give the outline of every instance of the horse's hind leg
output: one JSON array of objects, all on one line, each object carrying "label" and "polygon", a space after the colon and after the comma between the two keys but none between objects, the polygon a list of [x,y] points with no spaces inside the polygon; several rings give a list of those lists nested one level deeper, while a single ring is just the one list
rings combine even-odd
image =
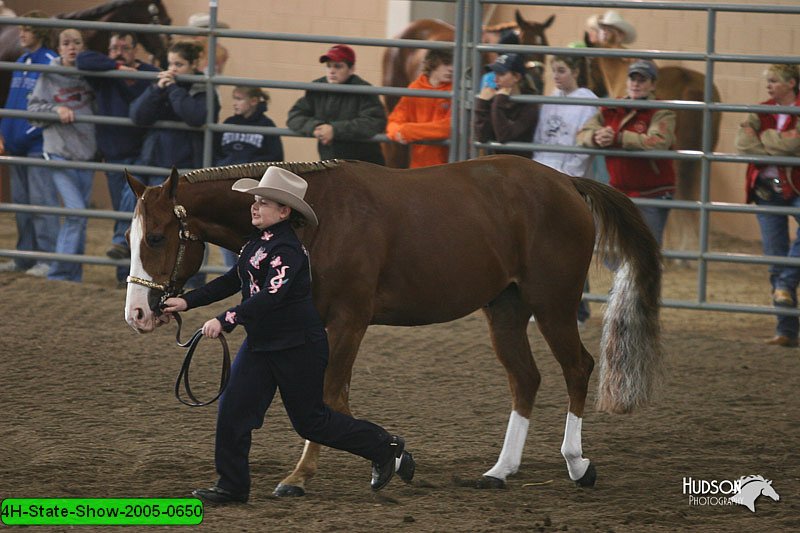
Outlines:
[{"label": "horse's hind leg", "polygon": [[[366,322],[351,318],[340,320],[335,319],[329,320],[327,328],[330,347],[329,363],[326,369],[323,400],[332,409],[351,416],[348,391],[354,362],[361,342],[366,331]],[[306,440],[303,453],[294,470],[276,486],[273,492],[274,496],[303,496],[305,492],[305,482],[311,479],[317,471],[321,445]]]},{"label": "horse's hind leg", "polygon": [[478,483],[478,488],[504,488],[507,476],[518,472],[535,397],[541,378],[532,356],[527,334],[527,326],[531,313],[530,309],[523,301],[516,286],[512,285],[506,289],[484,309],[489,325],[496,356],[506,369],[512,396],[512,409],[502,449],[496,464],[486,472]]},{"label": "horse's hind leg", "polygon": [[576,321],[576,303],[565,297],[565,292],[557,287],[552,286],[543,288],[538,300],[548,302],[547,312],[537,313],[537,325],[561,367],[566,382],[569,398],[569,404],[565,432],[561,452],[566,461],[570,478],[581,486],[593,486],[596,478],[595,469],[588,459],[583,457],[581,437],[582,421],[589,381],[594,364],[593,359],[581,342]]}]

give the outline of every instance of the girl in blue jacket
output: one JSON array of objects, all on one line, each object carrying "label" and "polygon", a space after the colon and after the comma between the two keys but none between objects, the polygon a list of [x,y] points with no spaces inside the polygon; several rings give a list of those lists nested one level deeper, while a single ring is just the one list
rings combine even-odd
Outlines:
[{"label": "girl in blue jacket", "polygon": [[[183,122],[190,126],[201,127],[207,121],[206,84],[178,81],[176,77],[182,75],[203,74],[197,69],[202,48],[198,43],[184,41],[173,44],[168,50],[168,69],[159,73],[156,83],[147,88],[131,105],[130,117],[134,123],[140,126],[151,126],[158,120]],[[203,141],[203,133],[199,131],[151,128],[145,137],[139,164],[169,168],[173,166],[184,169],[193,169],[202,167]],[[141,180],[148,185],[157,185],[164,181],[164,176]],[[215,93],[213,122],[217,122],[220,105]]]}]

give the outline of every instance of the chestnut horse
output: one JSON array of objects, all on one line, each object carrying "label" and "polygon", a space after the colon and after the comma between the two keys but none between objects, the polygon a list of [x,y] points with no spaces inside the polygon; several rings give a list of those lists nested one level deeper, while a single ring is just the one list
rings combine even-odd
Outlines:
[{"label": "chestnut horse", "polygon": [[[406,87],[422,73],[423,62],[427,49],[389,47],[385,50],[383,58],[382,85],[392,87]],[[395,38],[403,39],[439,41],[454,41],[456,31],[452,25],[437,19],[422,19],[413,22]],[[519,26],[521,43],[547,46],[548,42],[544,32],[554,22],[555,14],[542,23],[525,21],[517,10],[516,15],[516,23],[504,23],[484,28],[483,42],[487,42],[487,34]],[[387,166],[394,168],[408,168],[409,164],[408,146],[396,143],[383,143],[382,148]],[[543,74],[544,54],[535,54],[527,57],[529,76],[536,91],[540,94],[543,89]],[[394,108],[401,97],[391,95],[384,95],[384,102],[388,115]],[[485,54],[482,63],[486,64],[493,60],[494,55]]]},{"label": "chestnut horse", "polygon": [[[477,482],[480,487],[504,487],[506,478],[518,470],[540,376],[532,356],[527,331],[531,315],[563,370],[569,402],[562,452],[571,479],[586,487],[595,483],[595,468],[582,454],[581,431],[589,380],[595,362],[581,342],[576,322],[577,310],[596,240],[601,250],[610,250],[619,263],[603,324],[598,409],[610,412],[628,412],[646,403],[660,376],[659,305],[661,270],[659,248],[631,200],[611,188],[589,179],[573,178],[519,156],[492,156],[468,161],[411,170],[397,170],[358,161],[329,161],[313,163],[256,163],[198,170],[179,176],[176,170],[161,187],[145,187],[129,175],[129,182],[138,199],[130,232],[131,267],[125,311],[126,320],[137,332],[150,332],[167,319],[158,317],[159,302],[167,295],[176,294],[202,263],[205,241],[238,251],[251,229],[249,215],[252,196],[230,190],[234,181],[244,177],[259,178],[269,165],[281,166],[304,177],[308,183],[306,198],[320,219],[320,225],[297,230],[312,259],[314,302],[326,324],[331,350],[325,378],[324,401],[334,409],[350,414],[348,395],[352,369],[362,338],[370,324],[412,326],[452,321],[481,308],[487,316],[495,353],[507,371],[513,406],[498,462]],[[294,471],[277,486],[275,495],[304,495],[305,483],[317,470],[320,445],[308,441]]]},{"label": "chestnut horse", "polygon": [[[57,15],[53,18],[69,20],[84,20],[110,22],[170,25],[171,20],[161,0],[116,0],[92,8]],[[19,25],[1,25],[0,30],[0,61],[15,62],[24,52],[19,43]],[[165,65],[166,55],[166,42],[162,36],[152,33],[140,33],[138,38],[144,49],[158,61]],[[87,48],[106,53],[111,32],[97,30],[83,30]],[[8,93],[11,76],[11,71],[0,71],[0,102],[5,102]]]}]

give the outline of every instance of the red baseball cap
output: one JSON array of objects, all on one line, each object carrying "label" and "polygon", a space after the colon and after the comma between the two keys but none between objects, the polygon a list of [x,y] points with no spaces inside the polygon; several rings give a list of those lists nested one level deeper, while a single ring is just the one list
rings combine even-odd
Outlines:
[{"label": "red baseball cap", "polygon": [[353,49],[346,45],[333,45],[325,55],[320,56],[319,63],[334,62],[343,62],[351,64],[351,65],[355,63],[355,53]]}]

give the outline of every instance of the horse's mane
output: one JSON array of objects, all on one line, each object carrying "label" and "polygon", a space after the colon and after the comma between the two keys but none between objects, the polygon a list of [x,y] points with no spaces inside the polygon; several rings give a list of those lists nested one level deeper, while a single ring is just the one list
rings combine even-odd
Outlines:
[{"label": "horse's mane", "polygon": [[740,484],[743,488],[744,485],[753,481],[760,481],[764,482],[769,483],[769,480],[765,479],[762,475],[752,475],[750,476],[744,476],[740,478]]},{"label": "horse's mane", "polygon": [[519,27],[517,23],[512,21],[507,22],[503,22],[492,25],[485,25],[483,28],[484,31],[489,32],[494,32],[498,33],[508,29],[518,29]]},{"label": "horse's mane", "polygon": [[123,6],[137,2],[139,0],[113,0],[113,1],[91,8],[85,10],[75,11],[68,13],[59,14],[54,18],[74,20],[89,20],[99,18],[114,10],[115,10]]},{"label": "horse's mane", "polygon": [[297,174],[316,172],[338,167],[344,161],[339,159],[304,162],[264,162],[241,164],[219,167],[212,167],[190,171],[182,176],[190,183],[194,183],[230,179],[236,179],[248,177],[259,176],[265,172],[268,167],[275,166],[283,168]]}]

